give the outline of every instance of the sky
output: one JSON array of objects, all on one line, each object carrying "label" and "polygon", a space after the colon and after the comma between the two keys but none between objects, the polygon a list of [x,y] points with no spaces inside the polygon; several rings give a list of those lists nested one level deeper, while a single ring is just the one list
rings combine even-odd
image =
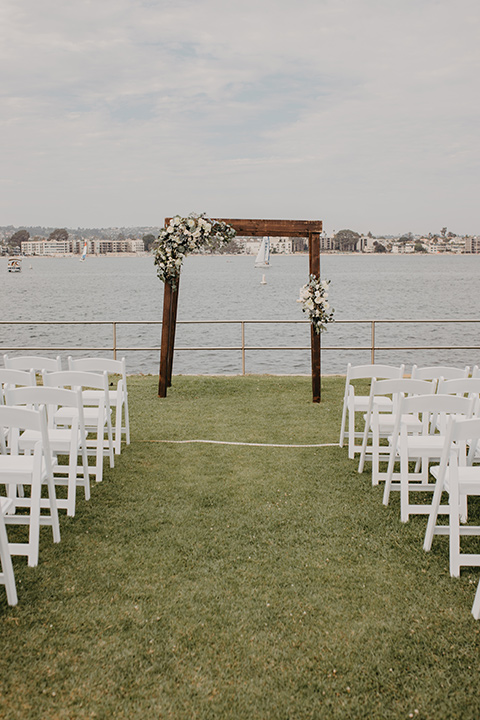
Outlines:
[{"label": "sky", "polygon": [[458,234],[480,234],[479,170],[480,160],[480,2],[474,0],[175,0],[2,0],[0,7],[0,225],[66,227],[161,226],[166,215],[205,212],[211,217],[310,219],[323,220],[327,234],[347,227],[361,233],[388,234],[439,232],[444,227]]}]

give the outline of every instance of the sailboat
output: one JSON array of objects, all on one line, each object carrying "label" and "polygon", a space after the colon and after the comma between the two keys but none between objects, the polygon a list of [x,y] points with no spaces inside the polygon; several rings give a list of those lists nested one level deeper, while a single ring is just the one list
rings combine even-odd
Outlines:
[{"label": "sailboat", "polygon": [[83,251],[81,256],[80,261],[84,261],[86,259],[87,251],[87,243],[85,240]]},{"label": "sailboat", "polygon": [[261,245],[256,258],[255,263],[255,268],[262,268],[269,267],[270,263],[270,238],[265,236],[262,240]]}]

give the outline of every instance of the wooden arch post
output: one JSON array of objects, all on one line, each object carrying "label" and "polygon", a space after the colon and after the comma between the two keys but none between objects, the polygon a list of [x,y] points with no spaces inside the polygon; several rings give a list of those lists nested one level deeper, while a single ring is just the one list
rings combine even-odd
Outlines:
[{"label": "wooden arch post", "polygon": [[[216,220],[226,223],[235,229],[238,236],[259,237],[280,237],[307,238],[309,246],[309,274],[320,278],[320,236],[323,226],[322,221],[282,220],[230,219],[221,218]],[[175,291],[169,284],[165,282],[162,328],[158,396],[164,398],[167,394],[167,389],[171,384],[178,300],[179,280]],[[312,392],[314,402],[320,402],[321,396],[321,347],[320,336],[315,333],[312,325],[311,332]],[[169,223],[171,218],[165,218],[165,228]]]}]

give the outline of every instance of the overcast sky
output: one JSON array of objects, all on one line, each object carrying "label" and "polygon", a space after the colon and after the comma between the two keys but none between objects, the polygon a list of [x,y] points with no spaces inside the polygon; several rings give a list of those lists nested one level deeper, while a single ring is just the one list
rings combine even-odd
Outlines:
[{"label": "overcast sky", "polygon": [[456,233],[480,233],[479,171],[480,91],[480,0],[91,0],[2,0],[0,7],[0,135],[2,144],[0,174],[0,224],[81,227],[162,225],[165,215],[205,212],[213,217],[322,219],[327,233],[347,227],[363,233],[439,232],[444,225]]}]

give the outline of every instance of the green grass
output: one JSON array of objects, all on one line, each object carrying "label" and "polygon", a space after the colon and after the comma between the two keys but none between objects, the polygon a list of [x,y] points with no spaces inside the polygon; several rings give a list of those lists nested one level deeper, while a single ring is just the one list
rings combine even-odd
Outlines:
[{"label": "green grass", "polygon": [[401,525],[397,495],[386,509],[381,502],[383,487],[371,488],[368,470],[361,476],[343,448],[273,448],[248,446],[163,443],[159,440],[201,439],[269,443],[330,443],[338,441],[344,379],[324,378],[321,404],[312,404],[310,379],[287,377],[204,378],[176,377],[166,399],[156,397],[156,377],[130,377],[132,441],[92,491],[92,501],[78,500],[76,518],[61,517],[62,543],[53,546],[48,528],[42,530],[39,567],[28,568],[24,559],[14,559],[20,605],[10,609],[0,591],[0,717],[9,719],[140,718],[264,720],[269,719],[388,718],[475,719],[479,717],[480,625],[470,615],[479,570],[463,570],[459,580],[449,577],[447,540],[437,537],[431,554],[422,552],[425,517],[416,517]]}]

